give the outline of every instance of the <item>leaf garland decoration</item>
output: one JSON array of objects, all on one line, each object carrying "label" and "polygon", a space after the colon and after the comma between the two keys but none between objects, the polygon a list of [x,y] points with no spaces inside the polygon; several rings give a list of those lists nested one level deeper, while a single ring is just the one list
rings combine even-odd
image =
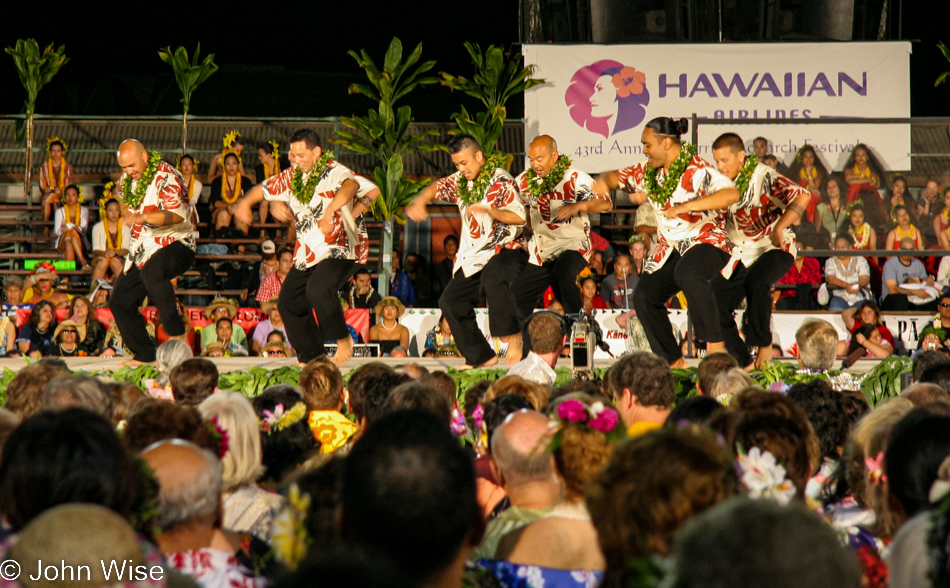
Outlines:
[{"label": "leaf garland decoration", "polygon": [[547,193],[552,192],[561,181],[572,162],[570,158],[566,155],[560,155],[552,171],[542,178],[529,166],[527,173],[527,183],[531,196],[536,200]]},{"label": "leaf garland decoration", "polygon": [[132,187],[132,177],[126,174],[123,184],[122,199],[130,209],[137,209],[144,199],[147,190],[153,180],[158,167],[163,160],[163,156],[160,152],[154,151],[149,151],[149,162],[141,177],[136,182],[134,191]]},{"label": "leaf garland decoration", "polygon": [[304,205],[309,205],[313,197],[316,187],[320,180],[324,170],[330,161],[334,160],[335,157],[333,151],[325,151],[312,169],[306,182],[303,181],[303,173],[299,166],[295,166],[291,181],[291,190],[295,198]]},{"label": "leaf garland decoration", "polygon": [[[473,205],[481,200],[490,185],[497,168],[502,166],[504,158],[499,154],[495,154],[488,158],[478,175],[473,182],[468,181],[460,172],[457,187],[457,192],[459,200],[466,206]],[[468,185],[473,184],[471,188]]]},{"label": "leaf garland decoration", "polygon": [[695,147],[688,143],[683,143],[678,156],[671,164],[662,187],[657,182],[658,170],[652,168],[648,165],[644,175],[645,185],[649,199],[661,206],[668,201],[679,184],[685,170],[692,158],[697,152]]},{"label": "leaf garland decoration", "polygon": [[748,189],[751,178],[758,163],[756,156],[753,153],[746,156],[745,161],[734,182],[740,196],[744,195]]}]

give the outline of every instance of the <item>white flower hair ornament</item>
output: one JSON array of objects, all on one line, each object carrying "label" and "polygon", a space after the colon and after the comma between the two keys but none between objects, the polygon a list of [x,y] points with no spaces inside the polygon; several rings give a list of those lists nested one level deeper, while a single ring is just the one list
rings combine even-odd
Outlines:
[{"label": "white flower hair ornament", "polygon": [[739,445],[736,466],[740,484],[745,494],[751,498],[771,499],[781,505],[787,505],[796,496],[796,486],[787,478],[785,468],[777,462],[773,454],[767,450],[763,451],[757,447],[753,447],[747,452]]}]

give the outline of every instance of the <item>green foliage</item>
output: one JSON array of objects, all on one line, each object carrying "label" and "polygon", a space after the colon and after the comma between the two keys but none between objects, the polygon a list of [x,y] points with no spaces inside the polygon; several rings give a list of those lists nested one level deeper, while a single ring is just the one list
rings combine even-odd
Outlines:
[{"label": "green foliage", "polygon": [[[14,47],[8,47],[4,50],[13,57],[21,83],[28,93],[22,112],[26,115],[27,121],[17,121],[14,126],[14,137],[16,142],[22,142],[26,137],[28,126],[32,126],[32,118],[34,114],[36,100],[39,92],[59,71],[69,60],[64,53],[64,45],[54,49],[54,45],[50,44],[41,53],[37,41],[33,39],[18,39]],[[28,168],[32,167],[28,158]]]},{"label": "green foliage", "polygon": [[214,54],[207,55],[203,60],[199,62],[200,50],[200,43],[199,43],[192,58],[189,60],[188,52],[182,45],[173,52],[169,46],[158,51],[159,56],[162,60],[172,66],[177,84],[183,96],[180,100],[184,107],[184,111],[187,115],[190,108],[190,102],[192,94],[195,90],[199,86],[220,68],[214,62]]},{"label": "green foliage", "polygon": [[901,391],[900,377],[902,373],[913,371],[913,360],[909,357],[893,355],[882,360],[863,376],[861,385],[862,391],[870,407],[873,408],[891,398],[899,396]]},{"label": "green foliage", "polygon": [[[950,62],[950,48],[942,42],[938,42],[937,46],[941,51],[946,59]],[[939,86],[947,80],[950,76],[950,71],[942,72],[935,82],[935,87]]]},{"label": "green foliage", "polygon": [[536,85],[544,83],[543,79],[531,78],[535,66],[522,67],[518,58],[506,57],[502,48],[491,45],[483,52],[477,43],[466,42],[465,46],[475,67],[475,73],[471,79],[442,72],[442,84],[478,99],[485,106],[485,111],[471,115],[464,106],[453,117],[461,133],[472,135],[481,145],[486,156],[491,155],[494,151],[501,134],[507,115],[506,104],[513,97]]},{"label": "green foliage", "polygon": [[[148,364],[143,364],[133,368],[128,366],[120,368],[111,374],[113,379],[120,382],[128,382],[144,390],[143,380],[155,378],[157,374],[157,369],[154,365]],[[103,373],[108,375],[108,372]]]},{"label": "green foliage", "polygon": [[239,392],[250,399],[257,397],[268,387],[277,384],[287,384],[295,386],[299,385],[300,368],[296,366],[287,366],[273,370],[257,367],[251,367],[244,371],[233,371],[220,374],[218,384],[219,389]]}]

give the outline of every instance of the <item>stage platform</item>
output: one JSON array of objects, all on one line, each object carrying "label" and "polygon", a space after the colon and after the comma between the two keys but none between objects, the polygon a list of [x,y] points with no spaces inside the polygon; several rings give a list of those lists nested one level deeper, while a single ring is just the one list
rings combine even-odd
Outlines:
[{"label": "stage platform", "polygon": [[[352,370],[369,361],[379,361],[394,367],[407,363],[417,363],[432,371],[445,370],[449,368],[457,368],[463,364],[463,359],[447,358],[408,358],[362,358],[352,359],[340,370],[345,373]],[[274,359],[259,357],[234,357],[230,358],[210,358],[217,366],[220,372],[241,371],[251,367],[261,367],[267,369],[275,369],[297,364],[293,358],[283,359]],[[75,357],[77,358],[64,358],[71,369],[77,371],[82,370],[91,372],[104,371],[115,371],[126,358]],[[880,360],[872,359],[861,359],[847,371],[857,374],[864,373],[877,365]],[[28,365],[28,361],[21,358],[1,358],[0,368],[8,368],[16,372]],[[616,359],[597,359],[594,366],[606,368],[613,364]],[[557,367],[570,367],[569,359],[561,359]],[[687,359],[691,367],[699,365],[700,359]],[[504,360],[500,358],[500,363],[493,367],[505,368]],[[798,364],[794,359],[780,361]],[[835,367],[840,366],[840,359],[835,362]]]}]

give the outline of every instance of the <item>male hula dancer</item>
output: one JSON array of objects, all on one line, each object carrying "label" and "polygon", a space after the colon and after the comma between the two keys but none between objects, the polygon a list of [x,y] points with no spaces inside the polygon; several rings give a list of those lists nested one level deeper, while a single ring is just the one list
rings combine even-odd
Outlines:
[{"label": "male hula dancer", "polygon": [[[354,345],[347,328],[338,292],[367,259],[368,249],[365,226],[360,221],[354,224],[348,221],[364,212],[378,192],[375,185],[358,177],[347,168],[334,160],[332,151],[322,152],[316,131],[301,128],[290,139],[290,149],[295,165],[257,185],[231,206],[232,214],[244,222],[251,224],[253,208],[264,200],[288,203],[295,220],[297,242],[294,253],[294,266],[286,277],[278,299],[278,308],[283,318],[289,340],[303,365],[326,352],[324,341],[335,340],[338,346],[331,361],[340,367],[351,358]],[[283,221],[280,209],[272,209],[271,214]],[[352,211],[344,209],[356,198]],[[314,310],[320,325],[314,319]]]},{"label": "male hula dancer", "polygon": [[129,250],[122,273],[116,281],[109,305],[124,343],[134,353],[133,358],[121,365],[135,365],[155,361],[156,349],[146,330],[144,320],[139,308],[146,296],[158,309],[164,329],[172,338],[185,338],[185,325],[177,309],[177,301],[171,281],[190,268],[195,258],[195,242],[193,238],[192,210],[182,177],[174,167],[164,161],[160,152],[150,152],[138,141],[130,139],[121,143],[117,153],[118,164],[124,172],[118,183],[123,209],[122,224],[130,230]]},{"label": "male hula dancer", "polygon": [[[450,326],[457,346],[470,366],[487,366],[497,364],[497,357],[477,326],[474,308],[479,300],[480,288],[484,286],[489,312],[489,327],[492,335],[504,338],[519,333],[515,299],[510,290],[510,283],[524,264],[523,256],[513,250],[524,247],[521,228],[525,221],[525,210],[518,197],[514,180],[501,165],[501,156],[495,155],[486,159],[478,142],[469,135],[457,135],[448,142],[447,147],[458,172],[443,178],[427,187],[406,209],[407,216],[418,223],[427,219],[426,204],[434,198],[458,204],[463,226],[460,246],[453,269],[453,276],[439,300],[439,305]],[[520,361],[520,344],[515,351],[510,345],[506,358],[509,364]]]},{"label": "male hula dancer", "polygon": [[732,354],[743,353],[745,361],[740,361],[740,365],[748,365],[751,361],[746,350],[749,346],[758,347],[755,367],[760,367],[771,358],[771,319],[772,303],[771,288],[791,267],[797,250],[794,234],[789,227],[803,215],[811,197],[810,192],[769,167],[758,162],[754,154],[746,154],[742,139],[735,133],[724,133],[713,144],[713,156],[720,172],[734,182],[740,195],[740,200],[729,207],[727,219],[728,234],[735,247],[734,255],[739,257],[748,270],[738,302],[743,294],[747,299],[745,343],[740,339],[735,326],[724,333],[727,346]]},{"label": "male hula dancer", "polygon": [[699,156],[692,145],[681,143],[680,136],[688,129],[688,120],[662,117],[647,122],[641,138],[645,161],[619,171],[608,172],[599,177],[594,186],[596,192],[602,193],[619,187],[632,194],[632,200],[638,204],[650,203],[656,213],[658,240],[634,294],[634,306],[653,351],[670,362],[671,367],[686,367],[667,312],[666,301],[681,289],[685,294],[696,336],[707,343],[708,353],[726,351],[719,323],[719,310],[716,298],[710,295],[712,282],[722,271],[730,274],[736,267],[728,263],[732,247],[726,232],[725,209],[738,200],[738,194],[732,182]]},{"label": "male hula dancer", "polygon": [[[589,213],[599,213],[613,208],[609,195],[593,193],[593,179],[585,173],[574,168],[569,157],[559,154],[556,141],[548,135],[540,135],[531,142],[528,153],[530,167],[517,177],[516,181],[522,201],[528,210],[532,235],[527,245],[528,265],[511,286],[518,304],[519,322],[536,307],[542,299],[544,291],[550,286],[568,314],[576,314],[584,308],[580,291],[576,284],[577,275],[589,264],[593,251],[590,238]],[[521,333],[509,338],[509,346],[520,345]]]}]

